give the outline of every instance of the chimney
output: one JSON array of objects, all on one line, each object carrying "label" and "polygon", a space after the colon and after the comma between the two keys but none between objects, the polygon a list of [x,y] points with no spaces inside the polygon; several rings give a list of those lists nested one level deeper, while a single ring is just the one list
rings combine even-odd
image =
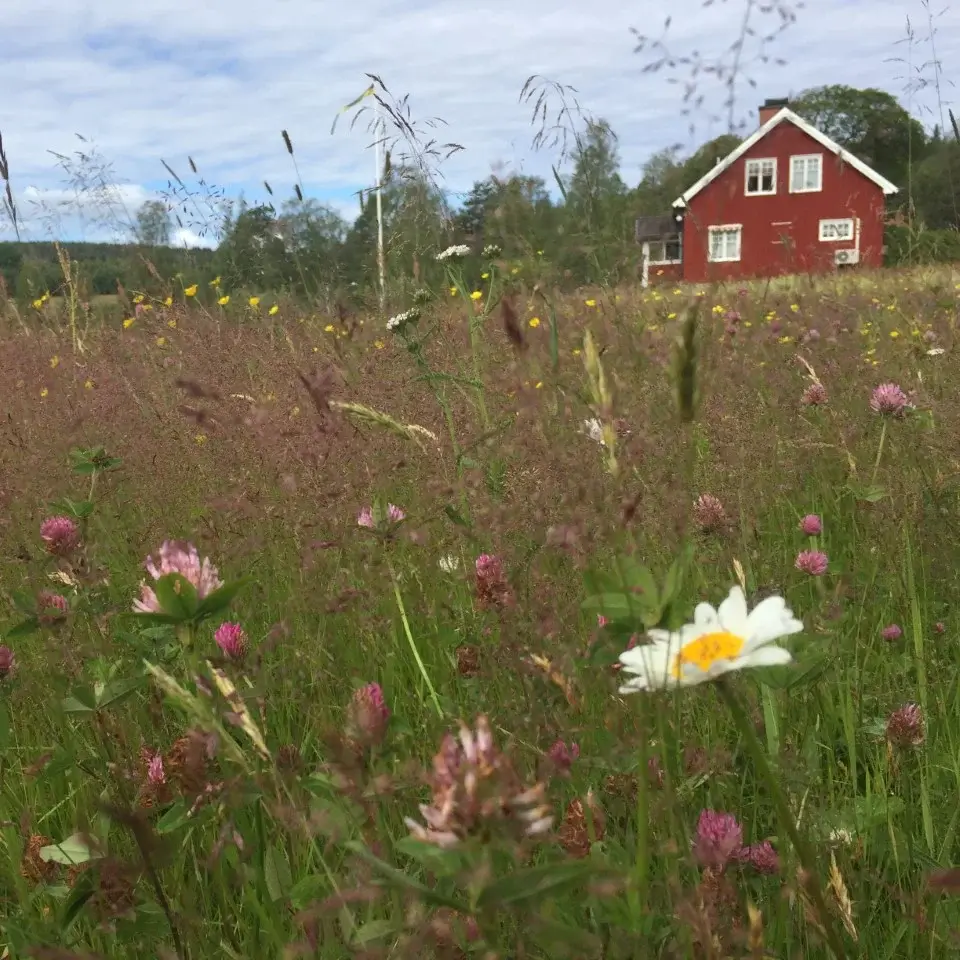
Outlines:
[{"label": "chimney", "polygon": [[759,125],[762,126],[774,116],[782,109],[789,106],[789,100],[786,98],[768,99],[759,107]]}]

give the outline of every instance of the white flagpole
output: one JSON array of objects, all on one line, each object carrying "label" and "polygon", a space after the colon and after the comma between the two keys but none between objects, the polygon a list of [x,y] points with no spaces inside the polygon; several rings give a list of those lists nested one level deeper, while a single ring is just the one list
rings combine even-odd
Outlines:
[{"label": "white flagpole", "polygon": [[382,140],[385,134],[384,123],[379,102],[378,100],[375,105],[377,120],[375,127],[376,134],[375,149],[376,175],[377,246],[379,285],[379,299],[381,314],[385,309],[385,261],[382,200]]}]

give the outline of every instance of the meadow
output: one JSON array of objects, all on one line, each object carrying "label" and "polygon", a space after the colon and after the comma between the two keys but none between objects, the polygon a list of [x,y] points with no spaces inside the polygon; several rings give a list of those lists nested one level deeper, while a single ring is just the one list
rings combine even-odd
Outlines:
[{"label": "meadow", "polygon": [[447,286],[414,294],[387,317],[219,289],[205,299],[181,283],[152,298],[124,290],[95,316],[66,302],[8,305],[0,353],[0,931],[2,958],[611,958],[951,957],[959,947],[960,585],[960,380],[955,356],[960,272],[944,268],[683,289],[626,287],[559,294],[514,283],[492,250],[479,289],[466,287],[457,255],[446,258]]}]

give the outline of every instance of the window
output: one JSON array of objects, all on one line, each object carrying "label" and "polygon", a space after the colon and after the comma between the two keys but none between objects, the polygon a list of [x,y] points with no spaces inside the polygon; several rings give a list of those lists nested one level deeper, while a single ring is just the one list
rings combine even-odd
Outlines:
[{"label": "window", "polygon": [[741,235],[742,229],[741,225],[725,225],[708,228],[709,246],[708,261],[713,262],[728,262],[739,261],[741,257]]},{"label": "window", "polygon": [[854,219],[825,219],[819,221],[819,238],[820,242],[852,241],[854,237]]},{"label": "window", "polygon": [[822,157],[818,154],[813,155],[801,155],[791,157],[790,193],[810,192],[817,192],[822,190]]},{"label": "window", "polygon": [[776,158],[747,160],[745,167],[745,192],[746,196],[771,195],[776,194]]},{"label": "window", "polygon": [[680,236],[665,238],[667,239],[649,242],[649,263],[654,264],[677,263],[682,262],[682,244]]}]

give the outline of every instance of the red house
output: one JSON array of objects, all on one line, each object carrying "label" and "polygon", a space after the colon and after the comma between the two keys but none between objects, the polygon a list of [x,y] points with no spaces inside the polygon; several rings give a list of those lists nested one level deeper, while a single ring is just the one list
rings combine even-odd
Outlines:
[{"label": "red house", "polygon": [[644,248],[644,282],[669,279],[693,282],[828,271],[857,264],[874,268],[882,265],[886,195],[896,194],[898,188],[790,110],[786,100],[768,100],[759,110],[760,127],[673,203],[673,216],[639,218],[635,235]]}]

